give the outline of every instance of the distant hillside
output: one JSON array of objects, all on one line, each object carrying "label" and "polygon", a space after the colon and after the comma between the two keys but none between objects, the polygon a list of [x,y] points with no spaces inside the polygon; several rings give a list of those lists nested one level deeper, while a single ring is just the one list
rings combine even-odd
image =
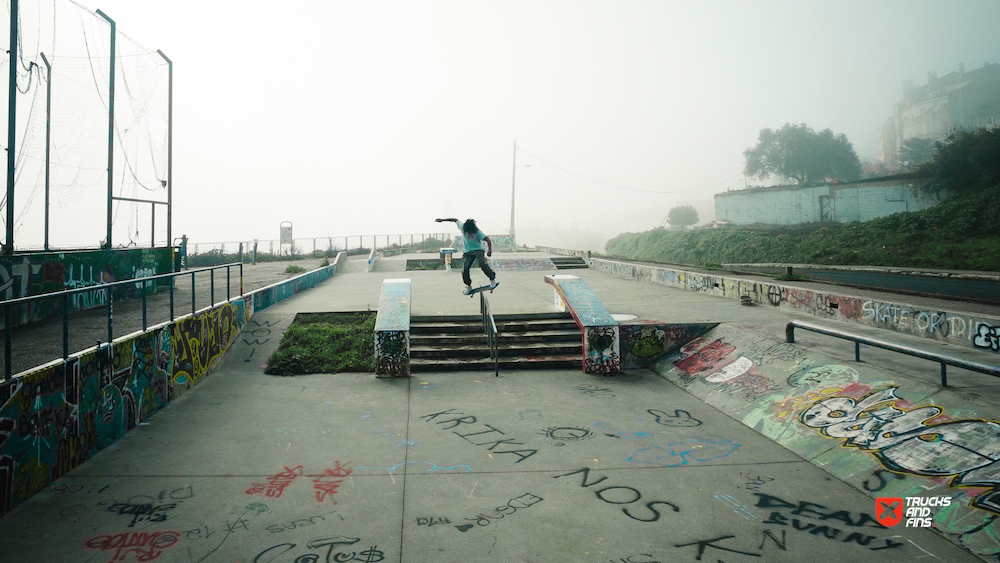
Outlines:
[{"label": "distant hillside", "polygon": [[991,271],[1000,271],[1000,183],[986,187],[968,188],[931,209],[912,213],[899,213],[865,222],[710,229],[705,228],[688,231],[671,231],[660,229],[639,233],[622,234],[606,243],[606,252],[609,256],[648,261],[690,264],[709,263],[773,262],[842,265],[867,265]]}]

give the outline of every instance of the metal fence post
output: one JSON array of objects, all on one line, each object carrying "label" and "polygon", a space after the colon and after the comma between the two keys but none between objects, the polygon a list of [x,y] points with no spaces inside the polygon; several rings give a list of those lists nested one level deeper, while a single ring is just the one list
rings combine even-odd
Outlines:
[{"label": "metal fence post", "polygon": [[143,331],[147,330],[147,311],[146,288],[146,282],[141,282],[142,310],[142,321]]},{"label": "metal fence post", "polygon": [[177,276],[175,275],[170,278],[169,291],[169,303],[170,323],[174,320],[175,315],[174,306],[174,284],[176,280]]},{"label": "metal fence post", "polygon": [[196,311],[195,285],[195,273],[193,270],[191,273],[191,285],[192,295],[191,299],[192,309],[192,316]]},{"label": "metal fence post", "polygon": [[108,313],[107,325],[108,333],[108,337],[107,341],[109,346],[113,340],[113,308],[114,292],[112,288],[108,288],[108,305],[107,309]]},{"label": "metal fence post", "polygon": [[68,359],[69,351],[68,332],[69,334],[69,295],[65,292],[62,297],[62,302],[63,316],[62,320],[63,356],[64,361]]},{"label": "metal fence post", "polygon": [[214,273],[215,269],[213,267],[210,271],[210,307],[215,307],[214,290]]},{"label": "metal fence post", "polygon": [[6,380],[11,378],[12,362],[11,317],[10,306],[4,303],[4,337],[5,341],[4,346],[4,361],[5,365],[4,378]]}]

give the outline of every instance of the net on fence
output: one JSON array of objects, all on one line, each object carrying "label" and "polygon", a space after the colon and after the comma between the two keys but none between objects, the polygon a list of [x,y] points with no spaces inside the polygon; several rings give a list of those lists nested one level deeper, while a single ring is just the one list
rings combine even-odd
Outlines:
[{"label": "net on fence", "polygon": [[[48,172],[49,212],[49,244],[54,248],[97,248],[107,239],[109,114],[111,103],[111,24],[102,16],[70,0],[57,0],[53,2],[19,3],[15,183],[15,245],[16,249],[40,248],[44,242],[46,168]],[[166,202],[168,101],[168,63],[155,50],[146,48],[117,28],[115,35],[115,58],[112,190],[115,197]],[[112,206],[112,243],[113,247],[166,245],[166,206],[116,200]],[[9,72],[9,55],[0,64],[4,76]],[[0,41],[9,43],[9,26]]]}]

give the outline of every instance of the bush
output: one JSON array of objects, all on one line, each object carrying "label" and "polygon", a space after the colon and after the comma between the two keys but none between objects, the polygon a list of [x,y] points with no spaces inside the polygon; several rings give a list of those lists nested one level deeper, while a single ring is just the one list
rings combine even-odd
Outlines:
[{"label": "bush", "polygon": [[284,273],[289,274],[298,274],[306,272],[305,268],[295,265],[288,265],[284,272]]},{"label": "bush", "polygon": [[918,175],[929,178],[922,189],[937,194],[948,191],[957,192],[977,185],[990,187],[1000,182],[1000,129],[980,129],[973,131],[957,131],[949,135],[944,142],[936,143],[937,152],[932,159],[917,169]]},{"label": "bush", "polygon": [[1000,183],[987,188],[971,187],[922,212],[899,213],[865,222],[770,226],[721,229],[704,229],[682,232],[657,229],[641,233],[623,233],[606,244],[608,256],[653,262],[691,264],[757,263],[762,262],[925,267],[1000,271]]}]

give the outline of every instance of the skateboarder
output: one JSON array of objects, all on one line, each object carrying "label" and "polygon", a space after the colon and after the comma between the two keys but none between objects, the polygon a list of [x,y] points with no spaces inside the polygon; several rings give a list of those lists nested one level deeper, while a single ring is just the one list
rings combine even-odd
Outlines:
[{"label": "skateboarder", "polygon": [[[496,280],[496,274],[485,260],[484,253],[486,257],[492,256],[492,242],[488,236],[478,229],[474,219],[467,219],[464,223],[455,218],[437,218],[436,222],[454,221],[463,235],[464,249],[462,278],[466,286],[464,294],[468,295],[472,293],[470,270],[474,262],[478,265],[491,281],[488,287],[492,290],[500,284]],[[488,250],[484,250],[482,246],[484,240],[487,244]]]}]

